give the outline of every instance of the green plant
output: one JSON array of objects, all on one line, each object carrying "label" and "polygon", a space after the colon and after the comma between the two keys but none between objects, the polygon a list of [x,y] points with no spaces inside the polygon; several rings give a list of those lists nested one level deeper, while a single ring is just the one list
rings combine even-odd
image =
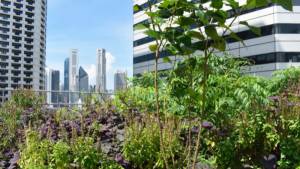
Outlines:
[{"label": "green plant", "polygon": [[103,159],[103,157],[101,153],[97,151],[96,147],[95,149],[93,138],[87,138],[89,137],[83,138],[85,137],[79,137],[72,145],[72,149],[74,157],[74,162],[79,168],[90,169],[97,168],[100,166],[99,161],[101,159]]},{"label": "green plant", "polygon": [[24,145],[20,154],[21,158],[19,164],[21,168],[26,169],[48,169],[47,164],[51,163],[50,162],[50,156],[53,144],[50,141],[46,140],[41,140],[36,132],[29,130],[26,133],[26,141]]},{"label": "green plant", "polygon": [[[228,34],[230,38],[232,38],[238,41],[242,41],[230,27],[234,24],[238,24],[246,26],[256,34],[260,34],[260,29],[251,26],[245,21],[238,22],[237,19],[240,14],[243,10],[259,7],[267,6],[270,1],[264,0],[249,0],[242,6],[237,2],[233,0],[213,0],[211,3],[207,4],[208,0],[201,1],[177,0],[165,0],[158,4],[153,3],[152,1],[148,0],[148,8],[144,9],[139,5],[134,5],[134,10],[138,11],[142,9],[145,11],[149,18],[148,22],[136,25],[135,29],[143,29],[147,35],[151,37],[155,40],[155,44],[149,46],[149,48],[155,55],[155,72],[154,85],[157,122],[159,126],[160,138],[160,145],[163,152],[164,152],[164,144],[162,139],[163,135],[163,121],[162,123],[163,113],[161,112],[160,97],[158,82],[158,62],[163,51],[167,51],[171,54],[175,56],[179,55],[189,57],[193,55],[197,51],[201,51],[203,54],[203,63],[200,69],[203,73],[203,77],[199,82],[202,91],[199,97],[201,104],[201,114],[205,114],[207,105],[209,101],[207,97],[208,79],[211,73],[209,70],[209,61],[215,51],[225,51],[226,47],[226,39],[224,35]],[[197,161],[201,135],[201,130],[199,130],[193,160],[192,168],[194,169]],[[289,10],[293,8],[291,0],[272,0],[271,2],[276,3]],[[225,9],[225,5],[227,10],[231,10],[235,12],[230,22],[226,22],[229,18]],[[172,62],[170,58],[166,57],[163,59],[168,62]],[[166,161],[167,169],[169,167]],[[200,116],[199,118],[206,118]]]},{"label": "green plant", "polygon": [[158,128],[157,124],[154,118],[155,117],[147,116],[144,121],[140,123],[138,122],[133,123],[129,126],[127,130],[125,143],[123,149],[123,153],[126,159],[130,161],[134,166],[134,167],[142,169],[143,168],[165,168],[166,166],[164,159],[167,159],[168,166],[170,166],[175,169],[176,168],[182,168],[183,166],[182,162],[184,158],[182,151],[183,149],[182,145],[180,141],[178,133],[175,132],[179,130],[174,129],[173,120],[170,120],[168,124],[165,128],[163,140],[166,144],[165,150],[164,154],[160,148],[160,134],[157,132]]},{"label": "green plant", "polygon": [[72,157],[70,153],[71,153],[71,147],[66,143],[62,141],[58,141],[53,147],[53,149],[51,155],[51,161],[50,166],[51,168],[62,169],[70,167],[71,162],[71,157]]}]

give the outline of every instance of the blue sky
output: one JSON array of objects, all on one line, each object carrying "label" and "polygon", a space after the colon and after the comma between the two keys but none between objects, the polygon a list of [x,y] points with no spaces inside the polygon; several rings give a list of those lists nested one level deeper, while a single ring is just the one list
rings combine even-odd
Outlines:
[{"label": "blue sky", "polygon": [[69,56],[70,49],[75,48],[79,49],[79,64],[85,68],[89,74],[91,83],[95,83],[95,74],[96,52],[96,48],[104,48],[108,51],[107,82],[108,89],[113,89],[113,75],[116,70],[127,70],[130,76],[132,73],[132,41],[133,37],[132,28],[133,19],[132,14],[132,0],[48,0],[47,38],[47,66],[53,69],[57,69],[61,71],[61,76],[63,76],[63,69],[64,59]]}]

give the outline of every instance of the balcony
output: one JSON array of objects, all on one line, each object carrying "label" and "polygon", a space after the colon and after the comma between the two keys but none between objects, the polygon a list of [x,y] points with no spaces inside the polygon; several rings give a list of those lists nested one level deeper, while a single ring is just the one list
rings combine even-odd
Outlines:
[{"label": "balcony", "polygon": [[13,24],[14,28],[19,29],[21,29],[22,25],[21,23],[16,23],[14,22]]},{"label": "balcony", "polygon": [[26,9],[29,11],[33,12],[35,8],[32,6],[30,6],[26,5]]},{"label": "balcony", "polygon": [[25,25],[25,28],[28,30],[26,31],[30,31],[33,32],[34,30],[34,26],[29,25]]},{"label": "balcony", "polygon": [[33,6],[34,6],[34,0],[26,0],[27,4]]},{"label": "balcony", "polygon": [[2,25],[4,27],[8,26],[10,23],[11,22],[7,21],[0,20],[0,25]]},{"label": "balcony", "polygon": [[14,63],[20,63],[21,61],[21,57],[16,56],[12,56],[12,58],[11,58]]},{"label": "balcony", "polygon": [[3,13],[8,14],[10,13],[10,8],[5,7],[1,6],[1,8],[0,8]]},{"label": "balcony", "polygon": [[28,12],[25,13],[27,17],[33,19],[34,15],[34,13]]},{"label": "balcony", "polygon": [[11,3],[11,2],[6,0],[2,0],[1,2],[3,6],[8,7]]},{"label": "balcony", "polygon": [[9,50],[4,48],[0,48],[0,54],[4,55],[8,54]]},{"label": "balcony", "polygon": [[33,32],[25,31],[25,33],[26,37],[30,38],[33,37],[34,32],[33,34]]},{"label": "balcony", "polygon": [[23,11],[15,9],[14,8],[13,12],[15,15],[20,16],[23,14]]},{"label": "balcony", "polygon": [[13,47],[18,48],[22,46],[21,43],[12,43],[12,45]]},{"label": "balcony", "polygon": [[23,33],[22,32],[21,30],[13,29],[14,36],[15,35],[19,36]]},{"label": "balcony", "polygon": [[0,19],[1,18],[4,20],[8,20],[10,17],[10,15],[4,14],[1,13],[0,15]]},{"label": "balcony", "polygon": [[15,42],[19,42],[23,39],[20,37],[16,36],[12,36],[12,38],[14,41]]},{"label": "balcony", "polygon": [[7,55],[0,55],[0,61],[5,62],[9,59],[9,56]]},{"label": "balcony", "polygon": [[5,48],[9,46],[9,42],[0,41],[0,47],[1,47]]},{"label": "balcony", "polygon": [[15,56],[20,56],[21,52],[21,50],[19,50],[13,49],[12,52]]},{"label": "balcony", "polygon": [[5,34],[9,32],[9,28],[1,27],[0,28],[0,33],[1,33]]},{"label": "balcony", "polygon": [[20,4],[20,2],[18,3],[14,3],[14,7],[18,9],[22,9],[23,8],[23,4]]},{"label": "balcony", "polygon": [[25,18],[25,20],[26,24],[30,24],[30,25],[34,23],[34,20],[29,18]]},{"label": "balcony", "polygon": [[14,21],[18,22],[18,23],[22,22],[22,17],[18,16],[13,16]]},{"label": "balcony", "polygon": [[9,39],[9,35],[0,34],[0,40],[1,40],[5,41]]},{"label": "balcony", "polygon": [[21,64],[19,63],[12,63],[11,66],[13,69],[19,70],[21,68]]}]

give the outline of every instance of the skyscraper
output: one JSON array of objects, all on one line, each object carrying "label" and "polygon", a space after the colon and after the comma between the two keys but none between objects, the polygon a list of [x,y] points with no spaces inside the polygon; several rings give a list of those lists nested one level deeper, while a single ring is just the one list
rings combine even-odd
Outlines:
[{"label": "skyscraper", "polygon": [[96,80],[96,91],[99,92],[106,92],[106,53],[105,49],[97,49],[97,57]]},{"label": "skyscraper", "polygon": [[45,81],[46,81],[45,86],[47,92],[46,96],[47,94],[47,98],[46,101],[47,99],[47,104],[51,104],[52,92],[51,93],[52,85],[52,74],[53,70],[47,67],[45,70],[46,70]]},{"label": "skyscraper", "polygon": [[[278,70],[285,69],[292,66],[300,66],[300,40],[300,19],[299,15],[300,9],[300,1],[293,1],[294,5],[294,9],[292,13],[275,4],[271,4],[268,6],[263,8],[251,9],[243,11],[242,15],[238,18],[234,24],[233,30],[243,41],[245,45],[230,38],[227,39],[227,43],[226,52],[235,56],[243,58],[248,58],[254,61],[255,65],[244,68],[245,73],[266,76],[271,76],[272,72]],[[146,35],[140,30],[134,30],[134,39],[133,74],[137,75],[154,70],[155,58],[154,53],[149,50],[148,46],[154,43],[154,39]],[[164,51],[163,50],[158,66],[159,70],[171,69],[173,64],[163,62],[163,57],[170,57],[171,60],[176,61],[180,60],[183,58],[173,56]],[[134,12],[134,24],[147,23],[148,16],[141,10]],[[261,28],[261,36],[257,36],[244,26],[237,24],[242,21],[247,21],[250,25]],[[148,4],[143,0],[134,0],[133,3],[139,5],[143,8],[147,8]],[[228,11],[228,16],[232,16],[233,11]],[[241,5],[247,1],[238,0]],[[161,0],[150,1],[158,4]],[[222,55],[224,53],[218,53],[218,55]]]},{"label": "skyscraper", "polygon": [[88,92],[89,90],[89,77],[87,72],[81,67],[79,69],[79,91],[81,91]]},{"label": "skyscraper", "polygon": [[118,71],[117,71],[114,76],[114,90],[115,92],[121,90],[123,90],[127,88],[127,74],[126,72]]},{"label": "skyscraper", "polygon": [[69,68],[70,70],[69,65],[70,65],[69,62],[69,58],[66,58],[64,62],[64,90],[67,91],[69,90]]},{"label": "skyscraper", "polygon": [[78,50],[76,49],[71,49],[70,53],[69,64],[69,92],[70,90],[69,97],[69,103],[73,103],[77,102],[79,96],[78,93],[73,93],[76,91],[78,91]]},{"label": "skyscraper", "polygon": [[[41,90],[45,89],[45,81],[46,35],[46,28],[47,0],[1,0],[0,3],[1,8],[0,11],[0,58],[1,62],[0,73],[0,89],[9,88],[31,88],[34,90]],[[8,96],[8,93],[0,90],[0,101],[6,100]]]},{"label": "skyscraper", "polygon": [[60,74],[59,70],[53,70],[51,73],[51,94],[52,92],[51,97],[51,102],[55,104],[59,103],[59,99],[60,101],[59,97],[60,83]]},{"label": "skyscraper", "polygon": [[77,91],[78,89],[77,77],[78,75],[78,50],[76,49],[71,49],[70,53],[69,64],[69,90],[72,91]]}]

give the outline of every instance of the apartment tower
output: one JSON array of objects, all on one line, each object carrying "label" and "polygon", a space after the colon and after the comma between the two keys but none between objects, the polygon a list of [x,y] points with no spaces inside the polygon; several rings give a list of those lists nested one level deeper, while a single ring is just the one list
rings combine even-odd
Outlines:
[{"label": "apartment tower", "polygon": [[[255,64],[244,69],[245,73],[269,77],[275,71],[285,69],[292,66],[300,66],[300,4],[300,0],[294,0],[294,8],[292,13],[275,4],[271,4],[264,8],[252,9],[247,11],[243,11],[242,15],[238,18],[232,28],[244,41],[245,46],[241,43],[231,39],[227,39],[227,45],[226,52],[236,57],[247,58],[251,59]],[[154,43],[154,39],[146,35],[140,30],[135,30],[134,33],[133,51],[134,49],[133,64],[134,64],[133,69],[134,75],[139,75],[145,72],[152,71],[154,70],[154,53],[150,52],[148,46]],[[163,63],[163,57],[169,56],[173,63],[181,59],[183,58],[170,56],[167,52],[162,52],[161,58],[158,66],[159,70],[166,70],[172,68],[172,63]],[[239,21],[246,21],[251,25],[261,28],[261,36],[257,36],[245,27],[237,24]],[[148,18],[144,12],[142,10],[134,12],[134,24],[143,23],[147,22]],[[148,8],[147,0],[134,0],[134,5],[137,4],[144,8]],[[151,0],[151,2],[159,3],[162,0]],[[229,16],[232,11],[228,11]],[[224,53],[218,53],[218,55],[222,55]],[[242,3],[241,0],[238,2]]]},{"label": "apartment tower", "polygon": [[9,93],[8,91],[4,91],[4,89],[29,88],[36,90],[45,90],[45,71],[46,49],[46,30],[47,0],[1,0],[0,3],[0,102],[8,99]]}]

